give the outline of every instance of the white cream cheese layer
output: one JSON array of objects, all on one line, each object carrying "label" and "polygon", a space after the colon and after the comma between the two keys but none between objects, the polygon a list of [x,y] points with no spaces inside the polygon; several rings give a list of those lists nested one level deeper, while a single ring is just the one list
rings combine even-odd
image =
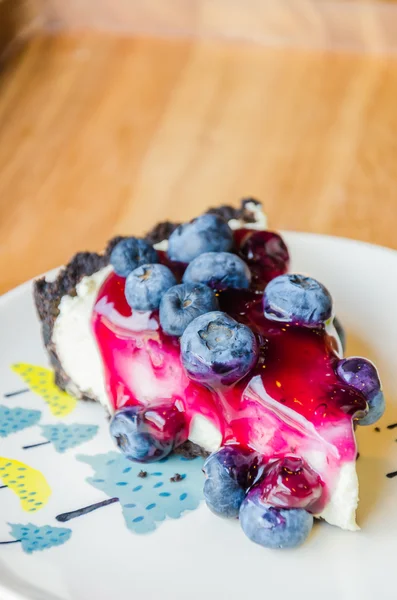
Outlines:
[{"label": "white cream cheese layer", "polygon": [[110,411],[110,404],[105,387],[104,374],[101,357],[91,327],[91,317],[94,304],[100,287],[112,270],[109,266],[98,271],[91,276],[84,277],[76,287],[76,296],[64,296],[61,300],[59,307],[59,314],[55,322],[52,337],[60,361],[64,370],[78,390],[74,389],[68,389],[73,394],[79,395],[79,391],[96,398]]}]

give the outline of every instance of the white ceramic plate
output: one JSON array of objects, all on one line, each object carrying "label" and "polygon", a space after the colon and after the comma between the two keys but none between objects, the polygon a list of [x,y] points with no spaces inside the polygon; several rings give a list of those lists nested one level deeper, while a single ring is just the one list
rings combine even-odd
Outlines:
[{"label": "white ceramic plate", "polygon": [[[73,409],[73,401],[49,388],[45,369],[29,370],[29,365],[48,366],[28,283],[0,298],[0,457],[0,475],[4,486],[0,490],[0,542],[14,542],[0,545],[0,599],[7,600],[25,598],[39,600],[149,600],[159,598],[177,600],[268,598],[303,600],[396,599],[395,568],[397,549],[397,478],[386,478],[386,474],[397,470],[397,431],[386,427],[397,420],[397,252],[348,240],[289,232],[286,237],[293,259],[292,270],[308,272],[325,283],[334,295],[337,312],[349,333],[348,353],[366,355],[378,364],[387,396],[388,407],[376,433],[373,427],[359,429],[359,471],[361,499],[358,517],[362,530],[356,533],[345,532],[322,523],[316,526],[307,544],[295,551],[269,551],[252,544],[242,533],[237,523],[214,517],[201,501],[201,465],[173,462],[149,466],[147,478],[138,478],[139,468],[116,454],[107,433],[107,422],[100,406],[81,402]],[[55,516],[117,497],[124,498],[61,524]],[[10,396],[6,395],[26,388],[26,383],[10,366],[23,363],[28,364],[17,368],[37,389]],[[169,482],[175,471],[187,475],[182,482]]]}]

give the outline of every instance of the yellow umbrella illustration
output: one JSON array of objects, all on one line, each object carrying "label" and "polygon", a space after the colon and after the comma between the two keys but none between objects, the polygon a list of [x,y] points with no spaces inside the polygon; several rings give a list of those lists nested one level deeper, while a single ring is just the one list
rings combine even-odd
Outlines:
[{"label": "yellow umbrella illustration", "polygon": [[4,457],[0,457],[0,478],[4,484],[3,487],[7,487],[13,491],[20,499],[22,509],[27,512],[36,512],[46,505],[51,494],[51,489],[44,475],[39,471],[23,463],[16,460]]},{"label": "yellow umbrella illustration", "polygon": [[11,366],[12,370],[20,376],[27,385],[31,391],[40,396],[48,405],[53,415],[59,417],[63,417],[73,411],[76,406],[76,399],[56,386],[54,379],[54,374],[52,370],[46,368],[25,363],[18,363]]}]

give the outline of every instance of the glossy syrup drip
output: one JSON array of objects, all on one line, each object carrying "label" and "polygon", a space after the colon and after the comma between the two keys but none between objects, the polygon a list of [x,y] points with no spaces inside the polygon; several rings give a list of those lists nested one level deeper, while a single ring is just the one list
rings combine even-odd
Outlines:
[{"label": "glossy syrup drip", "polygon": [[321,509],[321,505],[323,493],[323,483],[319,475],[310,468],[301,458],[289,456],[283,458],[275,461],[271,461],[267,468],[266,476],[262,488],[262,497],[265,503],[284,508],[309,508],[317,513]]},{"label": "glossy syrup drip", "polygon": [[[210,389],[189,380],[180,362],[179,339],[164,334],[159,324],[158,312],[148,313],[133,313],[124,296],[124,279],[112,273],[101,287],[93,312],[92,325],[104,366],[108,394],[114,409],[129,405],[142,404],[146,406],[156,404],[175,406],[184,413],[186,420],[186,437],[195,417],[200,414],[210,420],[221,433],[223,443],[231,443],[254,450],[263,458],[264,463],[297,458],[307,465],[295,478],[311,489],[309,496],[313,498],[318,512],[327,501],[327,488],[331,487],[342,464],[355,459],[356,449],[352,418],[366,411],[367,405],[363,396],[341,382],[334,369],[339,358],[337,339],[323,329],[317,330],[273,322],[263,316],[262,295],[254,290],[224,292],[219,296],[220,308],[239,321],[248,325],[257,335],[260,345],[260,357],[254,370],[234,386]],[[184,266],[168,264],[180,279]],[[284,467],[276,476],[274,466],[268,476],[280,480]],[[281,498],[294,494],[282,488]],[[316,472],[321,476],[321,495],[317,477]],[[245,236],[240,230],[239,236],[242,240]],[[160,259],[165,262],[165,254]]]}]

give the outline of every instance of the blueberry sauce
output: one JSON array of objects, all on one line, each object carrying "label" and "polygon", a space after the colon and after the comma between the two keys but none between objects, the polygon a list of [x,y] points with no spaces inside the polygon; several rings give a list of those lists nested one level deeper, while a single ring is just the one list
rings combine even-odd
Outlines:
[{"label": "blueberry sauce", "polygon": [[314,471],[300,458],[292,456],[286,456],[283,458],[269,463],[261,486],[262,496],[262,502],[282,508],[304,508],[312,512],[317,513],[321,508],[321,504],[323,492],[323,483],[318,474]]},{"label": "blueberry sauce", "polygon": [[[248,264],[254,276],[251,290],[219,292],[220,309],[251,328],[257,337],[260,349],[258,362],[251,372],[236,384],[212,389],[191,381],[181,365],[179,339],[162,333],[157,311],[143,313],[133,312],[125,300],[124,289],[125,279],[113,273],[107,278],[98,294],[92,317],[92,326],[103,362],[108,395],[114,409],[137,404],[175,407],[186,419],[185,438],[195,417],[200,414],[213,423],[222,434],[222,444],[235,444],[258,453],[263,459],[262,493],[265,500],[278,507],[302,507],[318,514],[324,507],[343,463],[355,460],[357,450],[353,430],[353,419],[365,414],[368,405],[362,394],[341,381],[335,370],[340,358],[338,340],[324,328],[313,329],[271,321],[264,317],[261,290],[268,281],[288,269],[288,252],[278,235],[241,229],[234,234],[237,251]],[[172,269],[179,282],[186,265],[170,261],[159,251],[160,261]],[[261,234],[265,243],[270,243],[269,256],[260,256],[257,252]]]},{"label": "blueberry sauce", "polygon": [[244,229],[235,230],[235,243],[238,249],[238,254],[249,265],[252,276],[251,288],[258,290],[263,290],[267,283],[272,279],[287,272],[289,264],[289,255],[288,250],[282,238],[276,233],[269,231],[255,231]]}]

